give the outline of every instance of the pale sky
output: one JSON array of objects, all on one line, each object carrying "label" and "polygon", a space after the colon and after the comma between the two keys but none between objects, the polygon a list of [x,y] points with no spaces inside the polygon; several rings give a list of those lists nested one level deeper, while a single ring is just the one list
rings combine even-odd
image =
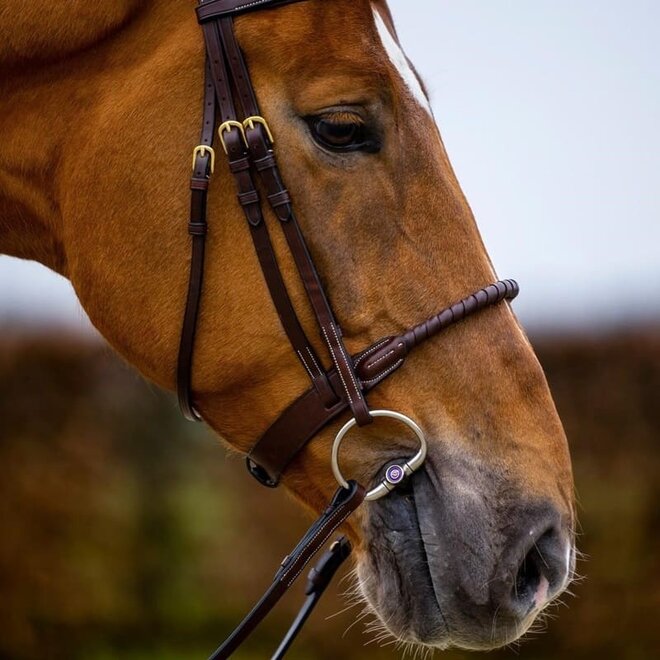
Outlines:
[{"label": "pale sky", "polygon": [[[518,279],[523,289],[515,307],[522,321],[536,331],[618,324],[628,314],[641,320],[660,319],[660,2],[646,0],[390,0],[403,47],[425,79],[442,135],[499,275]],[[0,256],[0,319],[44,324],[54,321],[83,329],[84,317],[67,282],[38,266]]]}]

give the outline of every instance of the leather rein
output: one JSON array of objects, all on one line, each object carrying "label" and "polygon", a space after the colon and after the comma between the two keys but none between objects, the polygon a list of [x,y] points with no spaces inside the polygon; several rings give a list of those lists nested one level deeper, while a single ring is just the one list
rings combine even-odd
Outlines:
[{"label": "leather rein", "polygon": [[[203,421],[194,406],[191,379],[192,358],[203,284],[205,241],[207,233],[207,198],[210,180],[215,168],[216,152],[213,146],[216,134],[226,155],[263,275],[287,338],[310,381],[310,387],[289,405],[256,442],[246,458],[249,471],[261,484],[274,488],[296,455],[325,427],[350,409],[351,418],[338,433],[333,447],[332,467],[340,486],[330,504],[282,563],[269,590],[211,658],[217,660],[229,657],[268,613],[338,527],[365,499],[372,500],[386,495],[423,464],[427,452],[423,433],[414,421],[397,412],[370,410],[365,395],[402,366],[409,352],[448,327],[482,309],[516,297],[519,285],[513,280],[496,281],[397,336],[385,337],[352,357],[346,349],[339,326],[311,256],[278,167],[272,131],[260,111],[248,68],[234,31],[234,17],[250,11],[270,9],[305,0],[200,0],[196,10],[206,47],[203,113],[200,142],[193,150],[189,230],[192,246],[189,280],[177,365],[177,391],[180,408],[188,420]],[[383,416],[397,419],[415,432],[421,445],[416,455],[401,465],[389,465],[381,482],[368,492],[356,482],[344,480],[338,462],[339,444],[352,426],[364,426]],[[327,370],[303,329],[284,282],[265,221],[257,181],[262,188],[284,234],[333,366]],[[335,573],[352,549],[347,539],[340,537],[310,572],[306,592],[307,600],[273,658],[282,658]]]}]

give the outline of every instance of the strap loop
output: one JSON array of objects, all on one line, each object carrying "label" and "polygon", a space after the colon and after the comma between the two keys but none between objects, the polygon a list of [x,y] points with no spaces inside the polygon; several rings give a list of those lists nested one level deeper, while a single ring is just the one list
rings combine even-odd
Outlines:
[{"label": "strap loop", "polygon": [[237,197],[238,197],[239,201],[242,206],[246,206],[250,204],[254,204],[259,202],[259,198],[258,194],[256,190],[252,190],[242,193],[238,193]]},{"label": "strap loop", "polygon": [[242,172],[250,170],[250,162],[249,157],[245,156],[237,159],[232,159],[229,163],[230,171],[234,174],[238,174]]},{"label": "strap loop", "polygon": [[275,208],[291,203],[291,199],[289,194],[286,189],[281,191],[274,194],[268,195],[268,199],[272,207]]},{"label": "strap loop", "polygon": [[255,159],[253,161],[255,168],[260,172],[264,171],[264,170],[273,168],[277,165],[274,157],[272,153],[267,153],[264,157]]},{"label": "strap loop", "polygon": [[191,236],[203,236],[207,234],[208,228],[206,223],[192,222],[188,226],[188,231]]}]

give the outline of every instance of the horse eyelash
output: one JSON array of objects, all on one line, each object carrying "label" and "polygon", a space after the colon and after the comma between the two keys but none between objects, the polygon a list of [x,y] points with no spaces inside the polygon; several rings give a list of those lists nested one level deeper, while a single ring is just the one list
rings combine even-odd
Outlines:
[{"label": "horse eyelash", "polygon": [[319,117],[336,124],[355,124],[361,126],[365,125],[364,119],[359,115],[355,113],[347,111],[333,111],[326,114],[319,115]]}]

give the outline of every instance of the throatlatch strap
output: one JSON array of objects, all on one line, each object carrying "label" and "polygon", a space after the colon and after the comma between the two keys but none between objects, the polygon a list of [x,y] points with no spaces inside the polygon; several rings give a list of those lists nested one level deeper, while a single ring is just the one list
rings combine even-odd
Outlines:
[{"label": "throatlatch strap", "polygon": [[339,488],[327,508],[309,529],[289,555],[283,561],[274,578],[273,583],[250,612],[219,648],[211,655],[209,660],[226,660],[243,643],[297,579],[309,562],[334,532],[355,510],[363,501],[366,493],[363,487],[353,481],[349,481],[349,489]]},{"label": "throatlatch strap", "polygon": [[205,245],[207,229],[206,210],[209,179],[215,161],[212,148],[216,119],[215,95],[208,63],[205,67],[204,90],[204,102],[200,142],[193,152],[193,170],[190,182],[191,196],[188,231],[191,236],[192,250],[188,288],[179,348],[177,366],[177,392],[180,409],[185,417],[192,421],[202,421],[193,406],[191,386],[192,360],[199,309],[203,286]]}]

